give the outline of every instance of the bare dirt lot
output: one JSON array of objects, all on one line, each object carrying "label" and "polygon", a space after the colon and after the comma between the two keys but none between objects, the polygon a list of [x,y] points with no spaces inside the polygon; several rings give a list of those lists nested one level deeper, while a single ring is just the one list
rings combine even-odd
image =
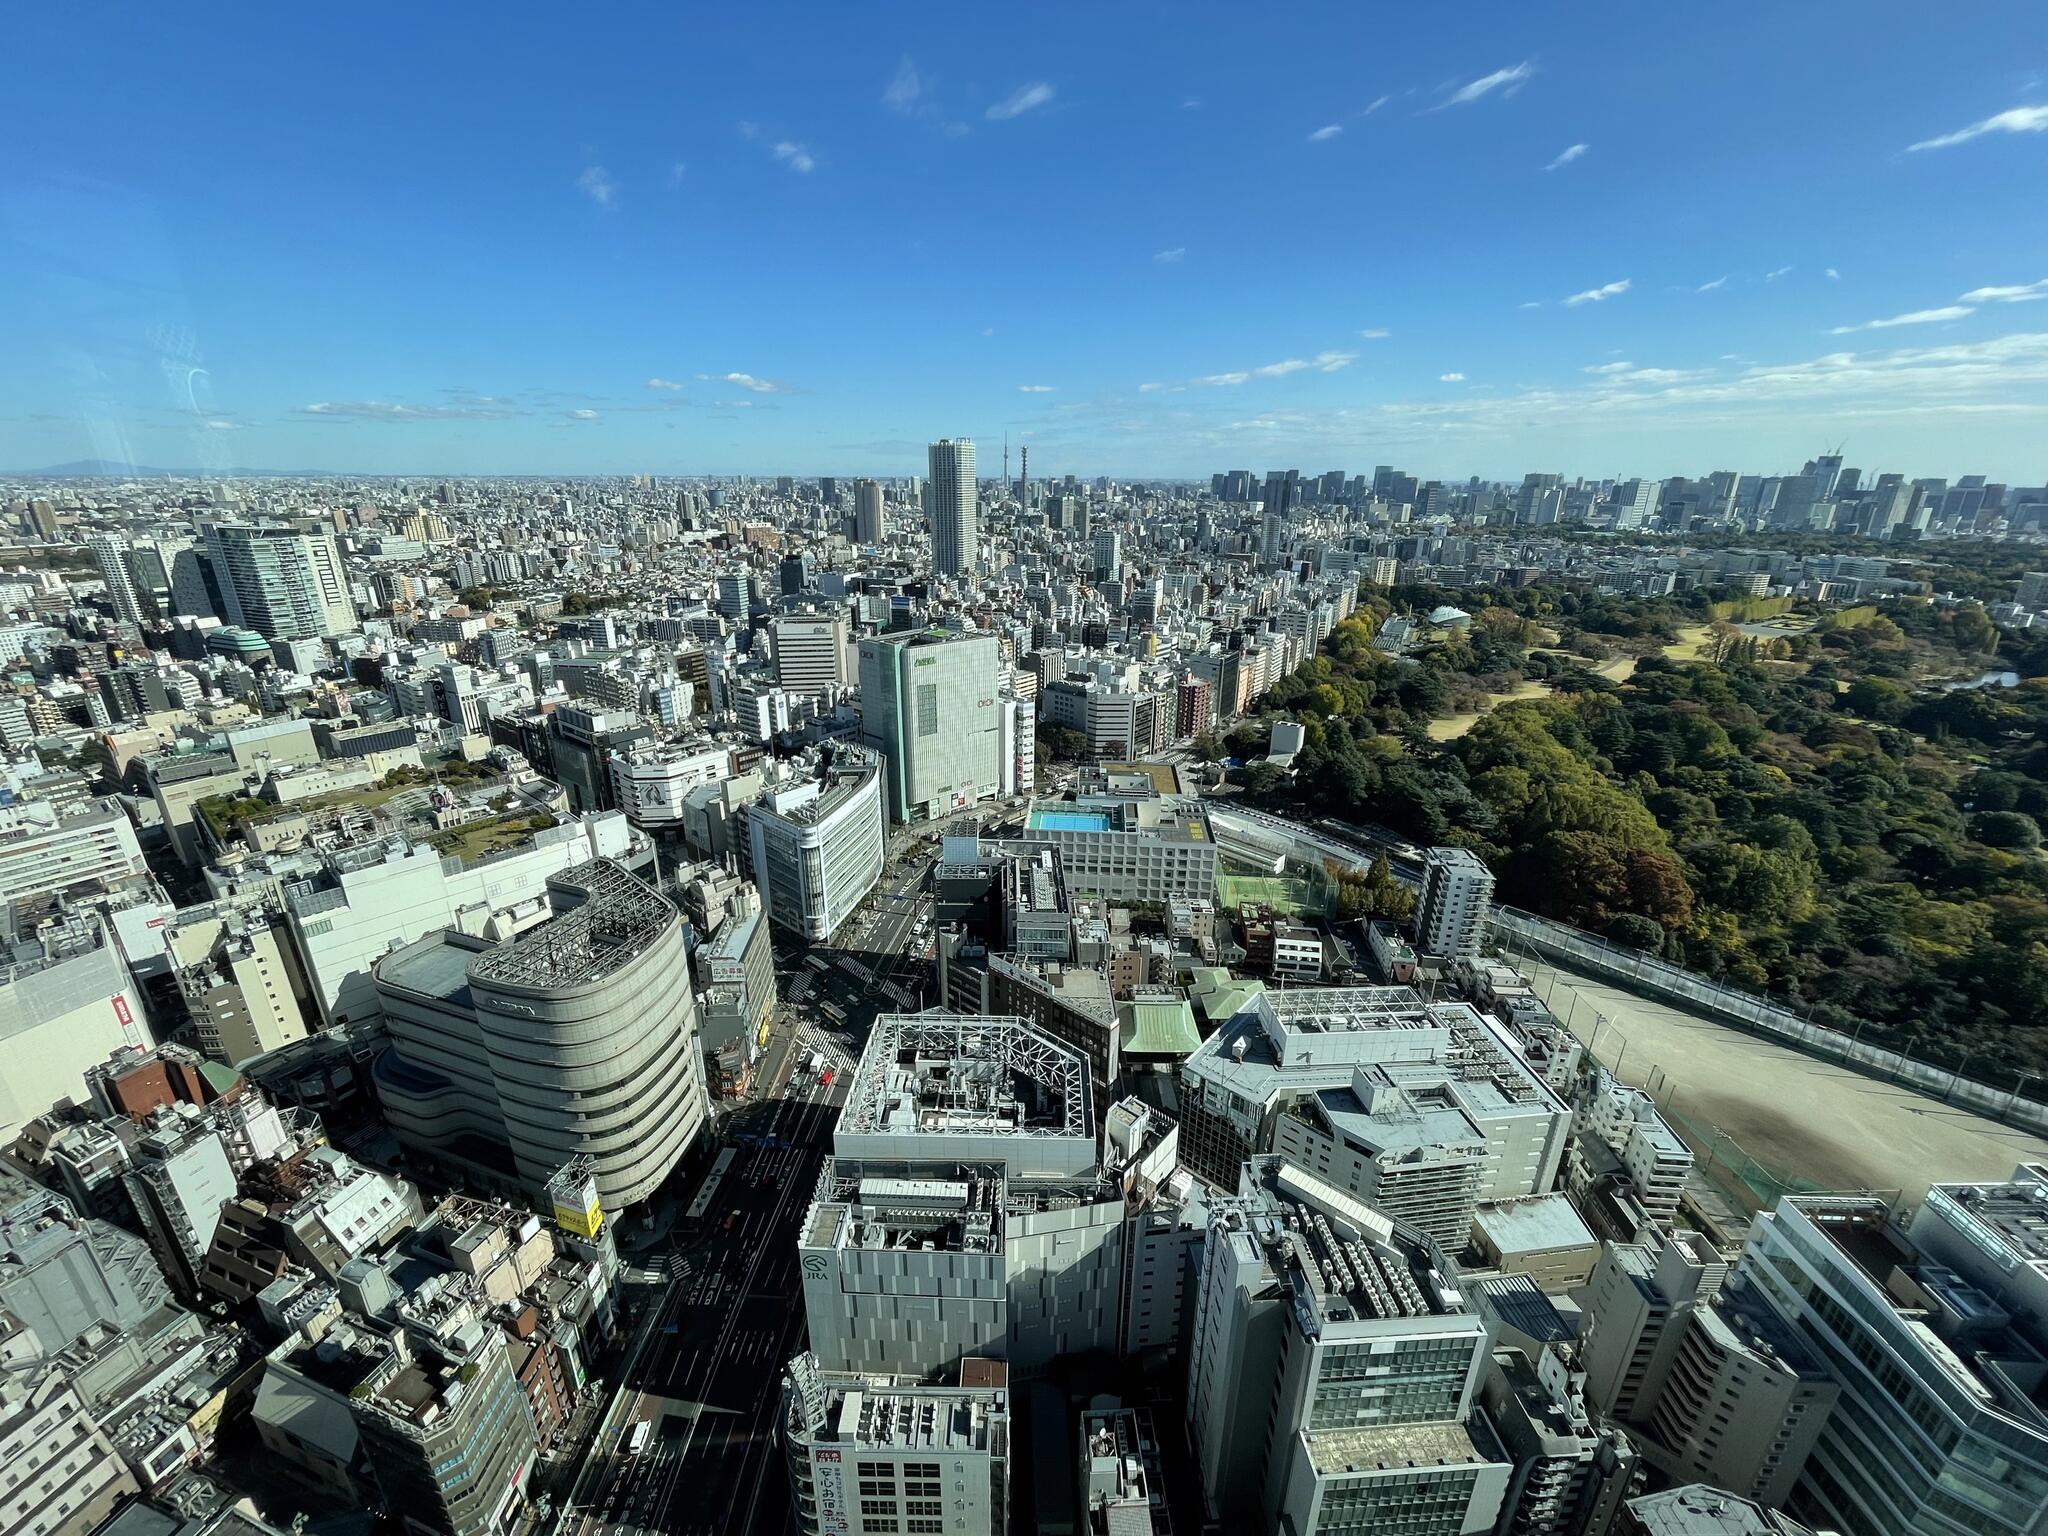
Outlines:
[{"label": "bare dirt lot", "polygon": [[2048,1142],[1913,1091],[1857,1074],[1663,1003],[1649,1001],[1601,982],[1538,964],[1530,975],[1537,993],[1626,1083],[1649,1087],[1659,1102],[1674,1107],[1692,1126],[1720,1130],[1765,1167],[1831,1189],[1897,1190],[1915,1201],[1931,1182],[2005,1178],[2020,1161],[2048,1158]]}]

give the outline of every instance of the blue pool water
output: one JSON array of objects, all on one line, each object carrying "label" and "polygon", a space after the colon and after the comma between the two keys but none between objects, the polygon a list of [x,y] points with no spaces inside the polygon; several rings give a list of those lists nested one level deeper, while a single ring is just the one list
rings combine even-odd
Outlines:
[{"label": "blue pool water", "polygon": [[1032,829],[1075,832],[1108,832],[1111,828],[1109,815],[1099,812],[1073,812],[1040,810],[1033,812],[1030,822]]}]

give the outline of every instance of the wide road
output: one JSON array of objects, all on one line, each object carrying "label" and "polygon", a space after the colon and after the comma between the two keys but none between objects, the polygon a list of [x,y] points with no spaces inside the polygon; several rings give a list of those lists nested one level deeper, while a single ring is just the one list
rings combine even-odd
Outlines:
[{"label": "wide road", "polygon": [[[582,1536],[746,1536],[750,1531],[780,1536],[788,1524],[788,1495],[778,1422],[782,1368],[802,1345],[803,1315],[797,1280],[797,1242],[844,1087],[843,1076],[827,1091],[813,1079],[791,1082],[786,1096],[737,1110],[727,1125],[738,1152],[701,1232],[679,1234],[675,1246],[651,1262],[667,1266],[669,1282],[654,1340],[626,1385],[633,1407],[619,1416],[612,1443],[591,1449],[606,1465],[581,1513]],[[653,1425],[645,1449],[636,1456],[627,1451],[633,1426],[643,1420]]]}]

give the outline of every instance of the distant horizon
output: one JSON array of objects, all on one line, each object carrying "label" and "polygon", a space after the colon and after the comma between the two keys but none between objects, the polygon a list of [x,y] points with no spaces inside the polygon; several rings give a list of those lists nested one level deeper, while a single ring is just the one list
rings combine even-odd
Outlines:
[{"label": "distant horizon", "polygon": [[[368,470],[265,469],[241,466],[206,469],[133,465],[126,469],[95,469],[59,463],[39,470],[0,469],[0,483],[31,483],[42,480],[204,480],[212,478],[336,481],[517,481],[568,482],[646,478],[663,481],[736,480],[771,481],[775,478],[896,481],[927,478],[924,470],[659,470],[637,469],[568,471]],[[1463,487],[1476,480],[1482,484],[1514,486],[1528,473],[1560,473],[1566,481],[1697,480],[1717,471],[1779,479],[1800,472],[1798,467],[1769,471],[1729,465],[1691,473],[1588,473],[1554,469],[1520,470],[1507,474],[1423,474],[1398,462],[1390,467],[1424,482]],[[1146,474],[1105,471],[1060,471],[1031,477],[1035,486],[1063,480],[1069,472],[1083,485],[1100,477],[1123,484],[1178,485],[1207,491],[1215,474],[1247,469],[1260,481],[1270,469],[1300,469],[1305,479],[1311,476],[1307,461],[1291,464],[1251,466],[1243,464],[1191,474]],[[1940,479],[1952,484],[1966,475],[1984,475],[1987,484],[2006,486],[2048,484],[2048,479],[2005,478],[1977,467],[1937,476],[1846,463],[1858,471],[1865,486],[1882,473],[1901,473],[1908,484],[1920,479]],[[1369,475],[1375,466],[1326,465],[1314,475],[1334,471],[1350,476]],[[977,485],[1015,485],[1015,469],[1006,483],[1001,473],[977,473]]]}]

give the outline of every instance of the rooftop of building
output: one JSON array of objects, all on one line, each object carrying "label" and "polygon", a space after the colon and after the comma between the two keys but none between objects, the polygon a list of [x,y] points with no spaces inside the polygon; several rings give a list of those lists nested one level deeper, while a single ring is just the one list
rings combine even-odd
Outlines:
[{"label": "rooftop of building", "polygon": [[937,1012],[878,1015],[852,1077],[837,1133],[844,1135],[1092,1136],[1087,1060],[1079,1052],[1038,1032],[1022,1019],[1008,1016],[963,1016]]},{"label": "rooftop of building", "polygon": [[1317,1473],[1323,1476],[1443,1466],[1461,1466],[1490,1460],[1465,1425],[1451,1421],[1370,1428],[1357,1428],[1303,1432],[1303,1439]]},{"label": "rooftop of building", "polygon": [[836,812],[876,780],[883,766],[878,754],[853,742],[835,741],[815,760],[810,777],[768,789],[754,806],[754,813],[766,812],[796,825],[813,825]]},{"label": "rooftop of building", "polygon": [[557,908],[556,916],[515,939],[482,952],[471,962],[471,982],[493,986],[548,988],[582,985],[604,980],[640,956],[679,920],[676,908],[651,887],[610,859],[598,858],[572,866],[549,880],[549,893]]},{"label": "rooftop of building", "polygon": [[1553,1193],[1483,1203],[1474,1210],[1474,1225],[1501,1254],[1506,1255],[1598,1246],[1598,1241],[1564,1193]]},{"label": "rooftop of building", "polygon": [[1691,1484],[1631,1499],[1626,1507],[1644,1536],[1805,1536],[1806,1528],[1779,1513],[1728,1492],[1702,1484]]},{"label": "rooftop of building", "polygon": [[1002,1250],[1006,1181],[1001,1166],[957,1164],[865,1165],[828,1158],[822,1170],[802,1241],[805,1247],[994,1254]]},{"label": "rooftop of building", "polygon": [[2021,1164],[2011,1179],[1992,1182],[1936,1184],[1929,1191],[1927,1199],[1952,1224],[1963,1228],[2008,1257],[2010,1262],[2048,1278],[2048,1163]]}]

